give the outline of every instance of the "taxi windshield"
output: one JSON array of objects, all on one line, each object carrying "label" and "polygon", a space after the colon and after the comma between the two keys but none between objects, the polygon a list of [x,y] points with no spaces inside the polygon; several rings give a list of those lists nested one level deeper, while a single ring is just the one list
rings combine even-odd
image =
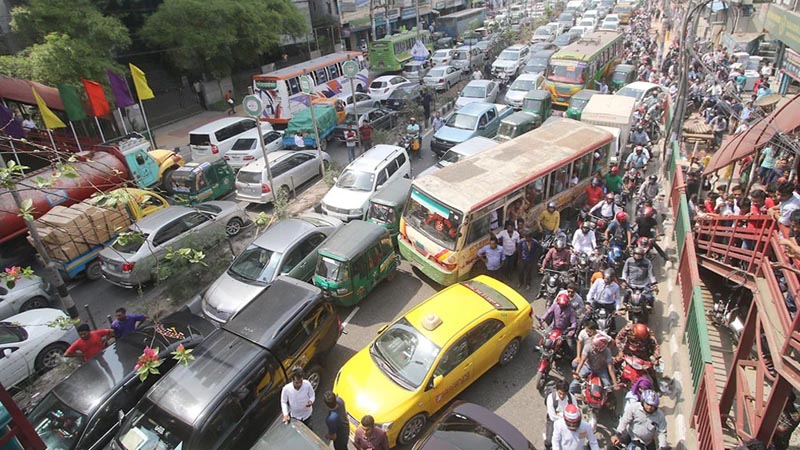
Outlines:
[{"label": "taxi windshield", "polygon": [[425,380],[441,349],[410,324],[407,319],[403,318],[384,331],[373,344],[370,348],[370,354],[377,365],[388,377],[403,387],[409,389],[419,388]]}]

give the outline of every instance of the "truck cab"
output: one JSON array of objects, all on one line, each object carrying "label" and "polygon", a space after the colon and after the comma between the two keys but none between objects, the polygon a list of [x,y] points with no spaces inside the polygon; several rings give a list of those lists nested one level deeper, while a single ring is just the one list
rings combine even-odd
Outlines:
[{"label": "truck cab", "polygon": [[185,164],[184,158],[174,151],[162,149],[151,150],[150,141],[139,133],[134,132],[100,144],[97,146],[110,148],[113,152],[118,152],[124,161],[135,184],[139,187],[144,189],[153,187],[160,183],[167,190],[172,172]]}]

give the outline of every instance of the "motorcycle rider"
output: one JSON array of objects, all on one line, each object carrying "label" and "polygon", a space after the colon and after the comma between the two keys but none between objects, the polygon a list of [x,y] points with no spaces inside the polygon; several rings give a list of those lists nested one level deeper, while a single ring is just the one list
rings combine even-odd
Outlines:
[{"label": "motorcycle rider", "polygon": [[653,332],[644,324],[639,323],[635,324],[628,323],[618,334],[615,342],[619,352],[616,358],[616,362],[621,362],[626,355],[635,357],[656,364],[660,359],[660,348]]},{"label": "motorcycle rider", "polygon": [[602,201],[604,196],[604,192],[601,184],[601,180],[597,178],[592,178],[591,183],[585,188],[584,192],[586,195],[585,207],[590,208]]},{"label": "motorcycle rider", "polygon": [[565,236],[559,236],[555,241],[554,245],[547,253],[542,263],[540,272],[544,274],[545,268],[549,267],[557,271],[565,271],[570,267],[571,252],[567,246]]},{"label": "motorcycle rider", "polygon": [[546,424],[545,445],[545,449],[552,449],[552,440],[554,424],[563,417],[565,409],[568,405],[576,405],[577,401],[569,391],[569,384],[565,381],[559,381],[555,389],[548,394],[545,401],[547,412]]},{"label": "motorcycle rider", "polygon": [[613,386],[617,386],[617,380],[613,365],[613,359],[608,344],[611,340],[610,336],[599,332],[595,334],[590,343],[583,348],[580,358],[576,368],[573,372],[573,379],[570,385],[570,391],[571,393],[580,395],[580,390],[581,380],[592,374],[598,376],[605,387]]},{"label": "motorcycle rider", "polygon": [[597,247],[595,232],[591,228],[589,221],[585,221],[581,224],[580,228],[575,231],[572,241],[572,246],[573,254],[577,256],[583,253],[590,255],[594,253]]},{"label": "motorcycle rider", "polygon": [[635,231],[637,236],[649,238],[653,247],[666,262],[667,256],[663,249],[655,242],[656,234],[663,235],[663,232],[658,225],[655,208],[648,205],[652,202],[646,202],[641,214],[635,219]]},{"label": "motorcycle rider", "polygon": [[543,233],[556,234],[560,226],[560,213],[556,208],[556,203],[551,201],[547,205],[546,209],[541,212],[538,218],[539,227]]},{"label": "motorcycle rider", "polygon": [[563,416],[555,423],[552,438],[552,450],[584,450],[587,446],[592,450],[600,450],[599,444],[592,428],[591,424],[582,420],[581,412],[575,404],[570,404],[565,407]]},{"label": "motorcycle rider", "polygon": [[584,322],[582,330],[578,334],[576,341],[576,355],[572,362],[573,371],[576,368],[583,350],[587,344],[589,344],[596,333],[598,325],[594,320],[590,319]]},{"label": "motorcycle rider", "polygon": [[640,170],[644,170],[648,162],[648,156],[644,153],[644,149],[641,145],[637,145],[634,149],[634,152],[630,154],[626,160],[626,168],[629,169],[633,168]]},{"label": "motorcycle rider", "polygon": [[576,335],[577,327],[577,316],[571,305],[569,296],[565,294],[558,294],[553,305],[551,305],[546,314],[541,319],[541,325],[540,329],[543,329],[545,324],[551,325],[551,329],[557,329],[561,330],[570,353],[574,352],[574,339]]},{"label": "motorcycle rider", "polygon": [[628,215],[624,211],[620,211],[615,216],[614,220],[610,222],[605,232],[605,240],[609,242],[610,237],[622,244],[630,247],[633,241],[632,236],[632,228],[628,221]]},{"label": "motorcycle rider", "polygon": [[649,144],[650,140],[649,136],[645,130],[643,125],[639,124],[635,128],[631,133],[630,137],[630,141],[632,145],[639,146],[644,146]]},{"label": "motorcycle rider", "polygon": [[595,281],[590,288],[587,298],[593,310],[600,308],[605,309],[611,315],[615,314],[620,309],[621,303],[621,298],[619,286],[615,279],[614,269],[608,267],[603,274],[603,278]]},{"label": "motorcycle rider", "polygon": [[418,157],[421,157],[420,146],[421,146],[420,135],[420,126],[416,123],[416,119],[413,117],[411,117],[407,126],[406,131],[407,136],[412,140],[411,146],[411,150],[417,153]]},{"label": "motorcycle rider", "polygon": [[639,199],[642,204],[647,200],[654,200],[658,195],[660,191],[660,186],[658,182],[658,177],[655,175],[650,175],[647,181],[643,183],[640,187],[638,194]]},{"label": "motorcycle rider", "polygon": [[623,267],[622,278],[625,284],[633,288],[640,288],[646,290],[649,288],[651,291],[645,294],[648,308],[653,308],[654,298],[653,292],[657,292],[657,282],[653,272],[653,267],[651,261],[645,257],[646,251],[643,247],[637,247],[633,249],[633,255],[626,260]]},{"label": "motorcycle rider", "polygon": [[607,221],[611,221],[617,213],[617,207],[615,203],[615,194],[610,192],[606,194],[605,199],[601,201],[596,204],[589,210],[589,214],[599,218],[603,218]]},{"label": "motorcycle rider", "polygon": [[582,296],[577,292],[578,290],[576,284],[572,282],[567,284],[566,288],[557,293],[557,296],[566,295],[569,299],[570,304],[577,317],[579,327],[583,320],[584,313],[590,311],[590,307],[584,303]]},{"label": "motorcycle rider", "polygon": [[605,177],[605,185],[607,192],[618,194],[622,193],[622,186],[623,180],[619,173],[619,169],[616,165],[611,167],[611,168]]},{"label": "motorcycle rider", "polygon": [[667,442],[667,424],[664,414],[659,408],[659,395],[653,390],[645,390],[641,396],[641,402],[630,402],[626,404],[622,417],[611,439],[613,445],[623,444],[628,445],[633,439],[637,439],[647,446],[647,450],[656,450],[658,444],[658,449],[665,450],[670,448]]}]

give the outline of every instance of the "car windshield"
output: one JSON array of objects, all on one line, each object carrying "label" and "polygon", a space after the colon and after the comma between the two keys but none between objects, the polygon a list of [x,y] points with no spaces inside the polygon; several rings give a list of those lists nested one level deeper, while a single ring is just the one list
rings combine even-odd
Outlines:
[{"label": "car windshield", "polygon": [[564,22],[568,21],[572,21],[574,17],[573,16],[572,14],[564,13],[559,16],[559,21]]},{"label": "car windshield", "polygon": [[504,136],[502,137],[512,138],[516,137],[516,133],[517,125],[508,123],[501,123],[498,130],[498,136]]},{"label": "car windshield", "polygon": [[153,449],[158,450],[180,450],[188,441],[191,436],[191,428],[184,423],[144,399],[139,404],[120,429],[115,439],[120,448],[127,450]]},{"label": "car windshield", "polygon": [[408,73],[412,73],[419,72],[421,69],[421,65],[413,64],[409,64],[404,67],[404,71]]},{"label": "car windshield", "polygon": [[643,93],[643,91],[629,87],[626,86],[617,91],[616,94],[617,95],[625,96],[634,98],[638,100]]},{"label": "car windshield", "polygon": [[376,340],[370,348],[370,353],[374,361],[385,374],[404,388],[415,389],[422,385],[441,349],[411,325],[406,318],[402,318],[383,332]]},{"label": "car windshield", "polygon": [[260,171],[240,170],[237,175],[237,182],[249,184],[262,184],[262,172]]},{"label": "car windshield", "polygon": [[537,35],[549,36],[551,34],[549,29],[547,28],[538,28],[535,32],[534,34]]},{"label": "car windshield", "polygon": [[552,62],[548,67],[546,74],[547,79],[556,82],[561,82],[577,84],[583,84],[585,80],[585,72],[587,67],[585,63],[578,63],[570,61],[558,61],[556,62]]},{"label": "car windshield", "polygon": [[523,79],[519,78],[514,81],[511,85],[509,89],[519,91],[526,91],[532,90],[536,88],[536,80],[528,79]]},{"label": "car windshield", "polygon": [[627,79],[627,75],[629,75],[625,72],[617,71],[615,71],[612,76],[612,81],[617,82],[625,82]]},{"label": "car windshield", "polygon": [[228,274],[243,281],[264,284],[270,283],[274,277],[282,254],[258,246],[252,245],[244,250],[235,260],[228,270]]},{"label": "car windshield", "polygon": [[347,114],[346,114],[344,122],[345,124],[352,123],[356,123],[356,118],[355,114],[349,113]]},{"label": "car windshield", "polygon": [[455,60],[467,60],[469,57],[469,52],[466,50],[459,50],[455,52],[454,53],[452,59]]},{"label": "car windshield", "polygon": [[562,46],[563,46],[567,45],[571,43],[572,37],[574,34],[568,32],[559,36],[553,41],[555,45]]},{"label": "car windshield", "polygon": [[434,69],[429,72],[429,77],[444,77],[446,74],[446,69],[442,69],[441,68],[437,69]]},{"label": "car windshield", "polygon": [[478,120],[476,116],[469,115],[456,113],[450,116],[446,123],[448,127],[467,130],[474,130]]},{"label": "car windshield", "polygon": [[461,226],[463,216],[461,212],[444,205],[416,189],[413,189],[403,216],[406,223],[443,247],[454,250],[457,242],[458,231]]},{"label": "car windshield", "polygon": [[359,171],[351,169],[347,169],[341,174],[336,183],[337,187],[344,189],[369,192],[373,190],[375,175],[374,173]]},{"label": "car windshield", "polygon": [[505,50],[499,55],[498,60],[511,61],[517,61],[519,58],[520,53],[517,51]]},{"label": "car windshield", "polygon": [[316,275],[332,281],[339,282],[348,280],[349,276],[348,265],[343,262],[337,261],[328,257],[323,256],[318,259],[316,270]]},{"label": "car windshield", "polygon": [[462,154],[457,152],[450,149],[444,154],[438,164],[442,167],[445,167],[449,165],[454,164],[460,161],[466,157]]},{"label": "car windshield", "polygon": [[386,87],[386,82],[382,81],[374,81],[370,84],[370,88],[373,89],[381,89]]},{"label": "car windshield", "polygon": [[367,220],[381,224],[393,224],[395,220],[395,210],[389,206],[371,202],[367,216]]},{"label": "car windshield", "polygon": [[122,237],[117,238],[112,245],[112,248],[118,252],[123,253],[132,254],[137,252],[148,238],[149,235],[135,232],[131,232]]},{"label": "car windshield", "polygon": [[433,58],[441,59],[446,58],[449,56],[450,52],[450,50],[439,50],[434,53]]},{"label": "car windshield", "polygon": [[243,151],[250,150],[254,148],[257,141],[255,138],[239,138],[234,144],[231,148],[232,151]]},{"label": "car windshield", "polygon": [[28,417],[31,424],[48,449],[68,450],[75,446],[86,424],[87,417],[63,403],[52,391],[40,402]]},{"label": "car windshield", "polygon": [[480,86],[466,86],[462,92],[460,97],[473,98],[485,98],[486,94],[486,87]]}]

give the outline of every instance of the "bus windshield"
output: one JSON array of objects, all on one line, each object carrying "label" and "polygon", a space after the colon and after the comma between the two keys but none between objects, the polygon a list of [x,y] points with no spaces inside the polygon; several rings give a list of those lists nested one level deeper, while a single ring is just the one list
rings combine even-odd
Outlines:
[{"label": "bus windshield", "polygon": [[585,79],[587,66],[586,63],[569,61],[552,61],[548,67],[546,76],[549,81],[577,84],[585,84]]},{"label": "bus windshield", "polygon": [[450,250],[454,250],[457,242],[458,230],[460,228],[463,216],[461,212],[445,206],[416,189],[413,189],[403,216],[406,222],[413,228],[417,230],[438,244]]}]

